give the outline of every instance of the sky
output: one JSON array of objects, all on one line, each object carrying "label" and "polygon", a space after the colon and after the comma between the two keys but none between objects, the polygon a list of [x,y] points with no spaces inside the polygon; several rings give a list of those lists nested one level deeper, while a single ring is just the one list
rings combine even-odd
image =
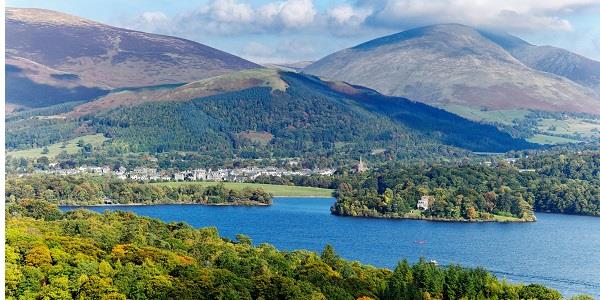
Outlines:
[{"label": "sky", "polygon": [[72,14],[114,26],[181,37],[211,46],[259,63],[278,63],[316,60],[336,51],[361,43],[374,38],[421,26],[443,23],[459,23],[472,26],[509,32],[537,45],[550,45],[566,49],[596,60],[600,60],[600,0],[358,0],[190,0],[125,0],[7,0],[6,5],[10,7],[33,7],[50,9]]}]

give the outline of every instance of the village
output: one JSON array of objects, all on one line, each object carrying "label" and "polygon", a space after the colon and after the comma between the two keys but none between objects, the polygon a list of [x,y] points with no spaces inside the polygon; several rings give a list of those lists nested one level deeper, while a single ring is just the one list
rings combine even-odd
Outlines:
[{"label": "village", "polygon": [[129,170],[122,166],[117,169],[114,169],[108,166],[83,166],[76,168],[64,169],[55,167],[48,170],[39,170],[38,172],[46,174],[63,175],[89,174],[93,175],[110,176],[114,176],[124,180],[145,181],[213,181],[244,182],[251,181],[260,176],[270,176],[274,177],[293,176],[308,176],[315,175],[330,176],[334,174],[335,169],[323,168],[325,169],[307,169],[293,170],[276,167],[253,167],[239,168],[199,169],[180,171],[172,171],[158,170],[157,168],[139,167]]}]

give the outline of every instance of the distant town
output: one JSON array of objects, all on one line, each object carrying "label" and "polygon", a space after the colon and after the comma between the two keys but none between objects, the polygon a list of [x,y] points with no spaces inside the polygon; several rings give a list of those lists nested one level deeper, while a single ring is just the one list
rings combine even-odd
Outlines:
[{"label": "distant town", "polygon": [[335,169],[326,168],[324,169],[307,169],[293,170],[277,167],[251,167],[239,168],[199,169],[180,171],[172,171],[158,170],[157,168],[139,167],[129,170],[122,166],[115,170],[108,166],[83,166],[76,168],[62,169],[56,164],[50,164],[51,169],[47,170],[37,170],[38,173],[61,175],[90,174],[105,176],[115,176],[121,179],[126,179],[138,181],[215,181],[244,182],[253,180],[260,176],[271,176],[275,177],[292,176],[306,176],[315,175],[330,176],[334,174]]}]

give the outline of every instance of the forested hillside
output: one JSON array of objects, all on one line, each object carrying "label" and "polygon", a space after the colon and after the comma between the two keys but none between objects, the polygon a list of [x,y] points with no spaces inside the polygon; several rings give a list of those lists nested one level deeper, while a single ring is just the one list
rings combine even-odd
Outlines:
[{"label": "forested hillside", "polygon": [[195,229],[183,223],[167,223],[123,212],[99,214],[83,210],[61,213],[56,207],[43,202],[14,204],[7,208],[6,251],[6,285],[5,298],[10,299],[265,299],[481,299],[561,299],[561,295],[556,291],[537,284],[523,285],[500,281],[483,269],[465,269],[458,266],[438,267],[423,260],[411,266],[404,260],[393,271],[342,260],[329,245],[319,254],[302,250],[289,252],[282,252],[267,244],[253,246],[250,237],[238,235],[235,241],[220,237],[215,228]]},{"label": "forested hillside", "polygon": [[479,151],[502,151],[533,146],[521,140],[517,140],[491,126],[472,122],[447,112],[401,98],[385,97],[373,91],[349,86],[350,92],[336,90],[327,83],[312,77],[293,73],[280,73],[281,78],[288,86],[285,91],[273,90],[268,87],[257,87],[181,102],[157,102],[102,111],[82,117],[82,121],[113,140],[127,142],[133,151],[163,152],[168,151],[195,151],[223,153],[244,158],[305,156],[309,155],[342,156],[361,154],[368,155],[374,150],[381,149],[390,157],[398,158],[449,155],[458,151],[450,146]]}]

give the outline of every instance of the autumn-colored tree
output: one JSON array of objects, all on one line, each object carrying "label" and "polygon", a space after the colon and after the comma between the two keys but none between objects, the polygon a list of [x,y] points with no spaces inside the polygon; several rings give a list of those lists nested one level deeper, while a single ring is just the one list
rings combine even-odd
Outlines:
[{"label": "autumn-colored tree", "polygon": [[39,245],[34,247],[29,250],[25,257],[25,261],[27,265],[34,266],[38,267],[46,265],[50,265],[52,263],[52,259],[50,251],[46,245]]}]

